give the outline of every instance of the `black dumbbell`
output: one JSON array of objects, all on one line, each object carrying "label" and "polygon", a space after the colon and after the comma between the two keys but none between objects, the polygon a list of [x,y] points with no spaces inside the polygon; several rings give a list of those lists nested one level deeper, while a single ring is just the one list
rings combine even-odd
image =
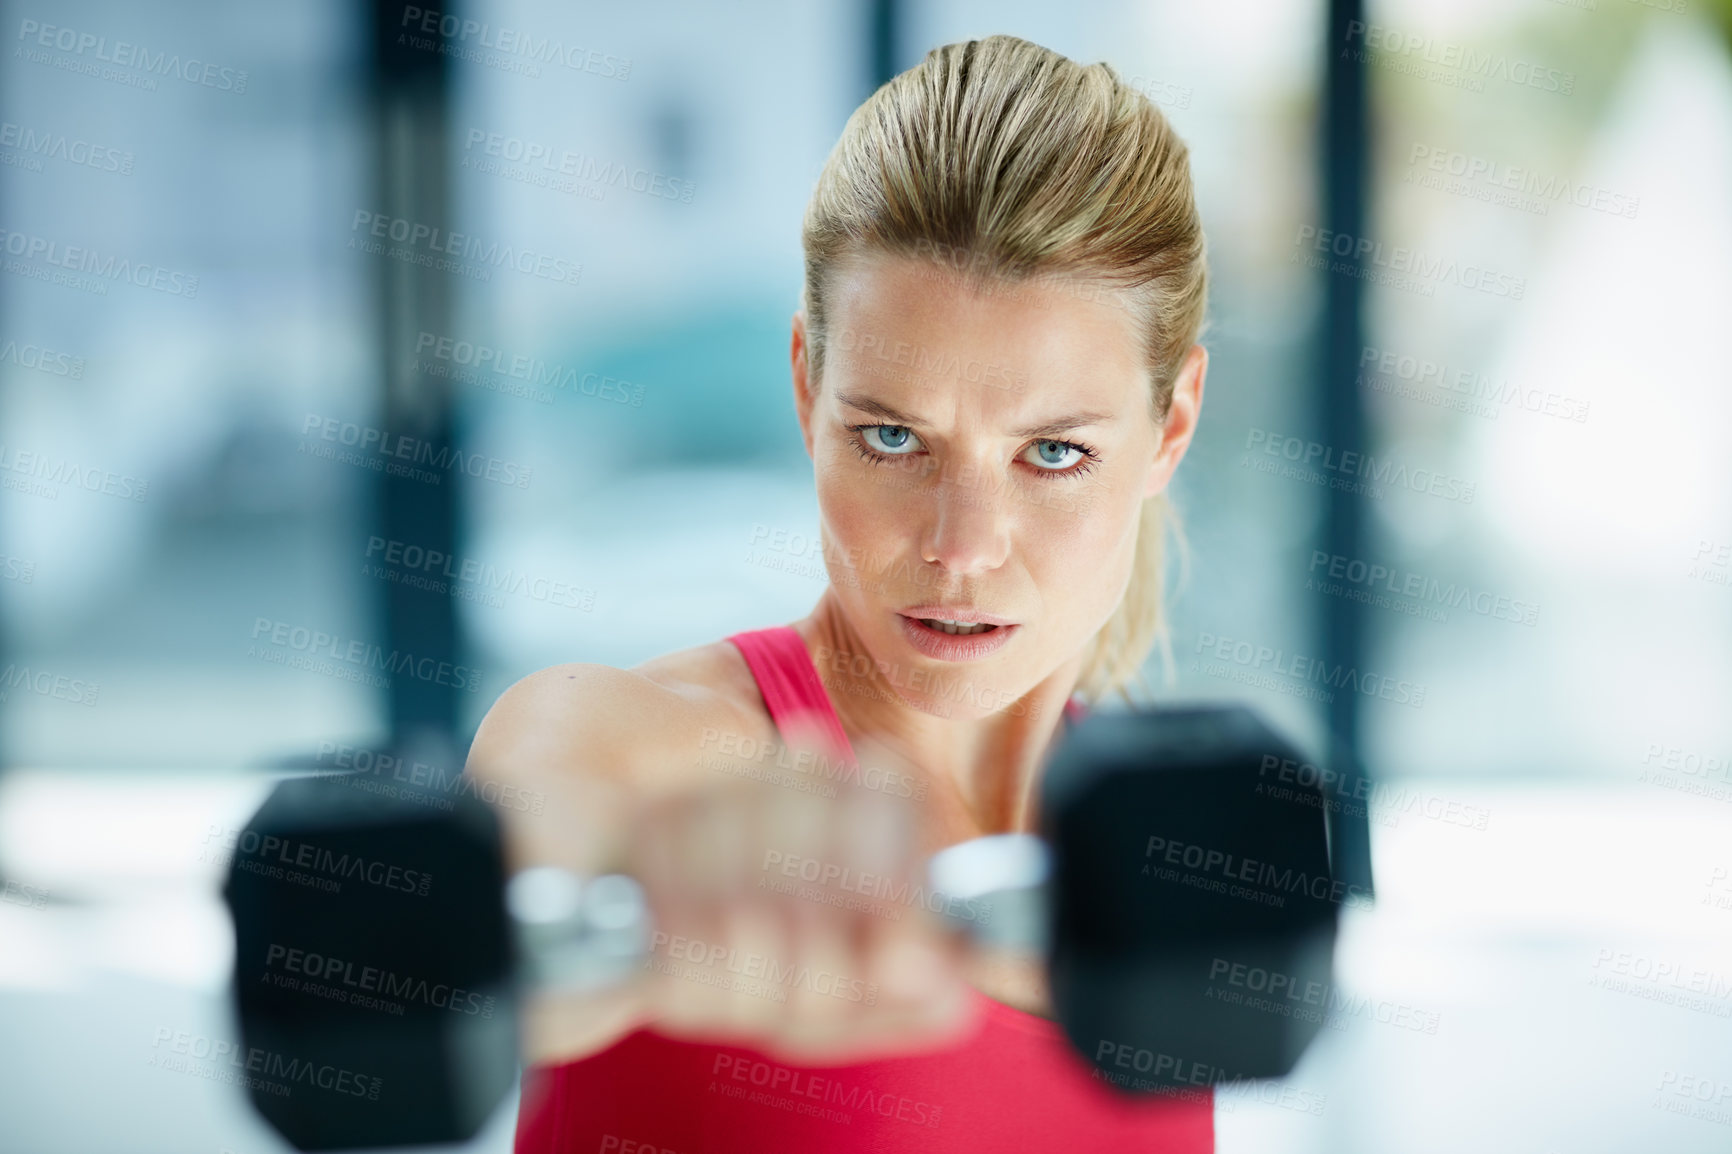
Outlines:
[{"label": "black dumbbell", "polygon": [[[621,874],[586,880],[543,866],[506,879],[498,817],[472,793],[376,794],[348,774],[289,779],[279,784],[237,840],[224,891],[236,928],[234,991],[254,1106],[297,1148],[307,1150],[460,1141],[478,1131],[514,1082],[518,1057],[517,998],[526,986],[595,987],[622,980],[646,963],[652,928],[640,888]],[[1092,714],[1065,734],[1042,778],[1041,835],[1004,835],[967,842],[934,855],[927,877],[951,924],[985,947],[1039,949],[1046,953],[1054,1011],[1072,1045],[1115,1087],[1157,1093],[1288,1074],[1321,1025],[1318,1017],[1251,1010],[1216,978],[1231,965],[1279,975],[1291,989],[1327,987],[1341,893],[1331,874],[1321,791],[1282,783],[1271,770],[1301,761],[1292,747],[1243,707],[1205,707]]]}]

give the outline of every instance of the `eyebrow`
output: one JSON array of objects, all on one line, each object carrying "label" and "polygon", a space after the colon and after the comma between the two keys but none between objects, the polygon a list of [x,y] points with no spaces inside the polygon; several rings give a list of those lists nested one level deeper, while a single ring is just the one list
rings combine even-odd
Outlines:
[{"label": "eyebrow", "polygon": [[[1054,437],[1080,427],[1112,422],[1116,414],[1100,411],[1086,410],[1068,414],[1030,426],[1012,431],[1012,435],[1021,438]],[[917,428],[924,424],[918,419],[874,398],[858,393],[838,391],[835,396],[839,402],[872,414],[898,426]]]}]

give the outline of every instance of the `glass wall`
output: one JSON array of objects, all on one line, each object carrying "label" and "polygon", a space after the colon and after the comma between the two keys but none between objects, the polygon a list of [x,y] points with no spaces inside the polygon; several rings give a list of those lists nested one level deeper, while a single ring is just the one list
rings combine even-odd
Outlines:
[{"label": "glass wall", "polygon": [[[1334,695],[1359,694],[1358,753],[1377,781],[1369,810],[1379,907],[1349,915],[1338,968],[1348,1007],[1284,1090],[1221,1096],[1221,1150],[1431,1150],[1483,1145],[1494,1123],[1516,1148],[1722,1150],[1725,1122],[1649,1102],[1687,1076],[1732,1085],[1722,1042],[1732,1008],[1728,798],[1732,784],[1732,402],[1724,334],[1732,308],[1732,23],[1687,0],[1529,0],[1499,4],[1380,0],[1338,35],[1321,3],[990,0],[603,4],[473,0],[447,35],[430,5],[390,8],[380,34],[445,66],[450,95],[441,139],[447,215],[430,225],[382,201],[371,4],[0,2],[0,511],[0,884],[50,902],[0,900],[0,1132],[32,1150],[274,1150],[282,1147],[226,1088],[146,1069],[159,1030],[222,1033],[231,945],[210,844],[254,805],[272,770],[392,742],[390,591],[428,590],[455,605],[459,745],[508,685],[556,662],[621,666],[806,615],[827,583],[812,475],[794,416],[788,342],[802,283],[801,216],[832,144],[875,80],[873,12],[894,9],[893,68],[955,40],[1008,31],[1087,62],[1104,59],[1162,109],[1188,144],[1210,251],[1209,372],[1200,431],[1173,484],[1185,544],[1169,565],[1170,659],[1151,657],[1142,701],[1243,700],[1321,751]],[[1324,65],[1348,59],[1369,79],[1369,212],[1362,236],[1330,231],[1320,192]],[[1363,282],[1363,339],[1353,385],[1368,420],[1363,442],[1338,444],[1321,431],[1318,347],[1330,277]],[[383,527],[379,478],[397,457],[455,505],[456,538]],[[449,296],[442,320],[408,328],[410,397],[389,394],[381,345],[403,299],[387,289],[417,269]],[[450,395],[450,442],[404,442],[391,411]],[[1322,545],[1331,496],[1346,489],[1366,512],[1364,544],[1345,556]],[[1327,622],[1349,606],[1366,640],[1348,667],[1327,659]],[[1696,984],[1691,1007],[1651,978],[1656,958]],[[501,1115],[479,1146],[508,1150],[512,1118]],[[113,1110],[90,1107],[89,1082],[111,1086]]]}]

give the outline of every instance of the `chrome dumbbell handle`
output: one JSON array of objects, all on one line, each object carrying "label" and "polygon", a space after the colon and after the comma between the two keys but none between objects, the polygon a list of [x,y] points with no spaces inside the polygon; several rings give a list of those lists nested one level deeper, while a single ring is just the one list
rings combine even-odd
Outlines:
[{"label": "chrome dumbbell handle", "polygon": [[[602,989],[623,981],[649,958],[654,926],[641,884],[625,874],[612,874],[586,879],[557,867],[535,867],[516,874],[508,881],[506,899],[525,979],[535,987],[582,992]],[[1051,873],[1050,852],[1040,838],[1027,834],[1004,834],[973,839],[937,852],[927,864],[928,893],[942,900],[929,903],[944,923],[983,947],[1037,952],[1045,950],[1048,938],[1047,883]]]},{"label": "chrome dumbbell handle", "polygon": [[930,891],[944,897],[941,917],[951,926],[967,933],[971,940],[984,947],[1044,953],[1049,939],[1048,883],[1051,873],[1051,852],[1043,840],[1031,834],[1013,833],[976,838],[941,850],[927,863]]},{"label": "chrome dumbbell handle", "polygon": [[534,867],[515,874],[507,883],[506,904],[517,943],[523,978],[533,987],[581,992],[601,989],[623,982],[648,959],[653,924],[642,887],[636,880],[624,874],[609,874],[587,879],[557,867]]}]

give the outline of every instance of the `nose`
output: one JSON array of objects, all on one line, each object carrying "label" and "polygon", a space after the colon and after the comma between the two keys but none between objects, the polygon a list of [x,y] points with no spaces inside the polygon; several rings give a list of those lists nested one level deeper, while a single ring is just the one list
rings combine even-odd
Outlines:
[{"label": "nose", "polygon": [[983,484],[966,484],[946,477],[933,487],[928,524],[922,534],[921,551],[922,559],[953,574],[969,576],[994,571],[1006,562],[1010,548],[1010,520],[1005,502]]}]

